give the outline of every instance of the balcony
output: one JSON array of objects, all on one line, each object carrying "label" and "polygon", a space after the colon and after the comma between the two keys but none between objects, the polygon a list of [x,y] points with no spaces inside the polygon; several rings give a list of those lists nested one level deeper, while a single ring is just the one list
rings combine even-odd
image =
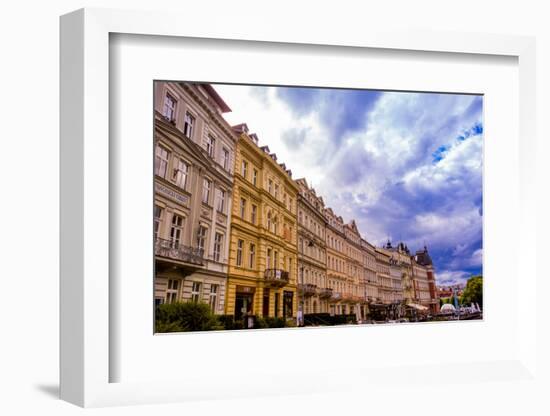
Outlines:
[{"label": "balcony", "polygon": [[289,283],[289,272],[279,269],[266,269],[264,273],[265,282],[274,287],[283,287]]},{"label": "balcony", "polygon": [[353,303],[355,302],[354,297],[353,295],[345,293],[345,294],[342,295],[342,301],[346,303]]},{"label": "balcony", "polygon": [[343,300],[342,299],[342,294],[339,292],[333,292],[331,296],[330,300],[335,302]]},{"label": "balcony", "polygon": [[327,299],[332,297],[333,293],[333,289],[331,288],[323,288],[318,291],[318,294],[321,299]]},{"label": "balcony", "polygon": [[191,264],[201,266],[203,265],[203,260],[204,250],[197,248],[182,245],[174,241],[157,238],[155,242],[155,255],[158,256],[180,261]]},{"label": "balcony", "polygon": [[300,284],[298,288],[300,294],[304,297],[310,297],[316,294],[317,292],[317,286],[313,284],[307,283],[305,284]]}]

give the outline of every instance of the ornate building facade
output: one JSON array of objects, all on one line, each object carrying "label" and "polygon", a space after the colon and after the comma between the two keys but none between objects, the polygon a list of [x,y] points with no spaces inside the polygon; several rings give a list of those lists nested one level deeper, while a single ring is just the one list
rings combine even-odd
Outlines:
[{"label": "ornate building facade", "polygon": [[227,274],[229,227],[231,215],[230,209],[233,187],[233,161],[235,149],[235,135],[221,114],[231,110],[210,85],[173,82],[155,82],[154,142],[155,146],[154,179],[155,304],[188,301],[208,303],[215,313],[220,314],[224,312]]},{"label": "ornate building facade", "polygon": [[363,264],[363,255],[361,243],[361,236],[354,220],[344,226],[346,263],[347,289],[344,293],[344,299],[348,304],[350,314],[355,314],[358,321],[366,320],[368,312],[367,300],[365,296],[366,292],[366,282]]},{"label": "ornate building facade", "polygon": [[327,283],[326,248],[325,238],[326,224],[324,214],[325,207],[323,199],[317,195],[314,189],[309,187],[305,178],[296,180],[299,189],[297,210],[298,232],[298,283],[299,305],[304,314],[315,313],[329,313],[329,301],[332,295],[332,290]]},{"label": "ornate building facade", "polygon": [[[363,269],[365,280],[365,297],[368,305],[375,304],[381,300],[378,293],[377,267],[376,254],[376,250],[374,246],[365,239],[361,239],[361,247],[363,258]],[[369,314],[370,312],[370,306],[369,308]]]},{"label": "ornate building facade", "polygon": [[414,263],[413,274],[415,291],[418,295],[417,300],[425,307],[429,308],[430,312],[435,314],[439,312],[439,302],[435,278],[435,273],[431,257],[426,246],[424,246],[423,250],[418,250],[414,257]]},{"label": "ornate building facade", "polygon": [[234,316],[238,319],[247,315],[253,315],[265,317],[296,317],[297,307],[297,227],[296,206],[298,187],[292,179],[290,170],[278,163],[276,155],[270,152],[268,146],[258,147],[258,136],[249,133],[245,123],[232,128],[238,136],[235,157],[235,181],[232,205],[229,271],[227,290],[226,313]]},{"label": "ornate building facade", "polygon": [[329,302],[329,313],[333,314],[344,314],[348,313],[347,303],[344,300],[344,294],[347,290],[348,280],[346,273],[347,266],[346,264],[345,243],[344,223],[342,217],[336,215],[331,208],[326,208],[324,213],[326,222],[326,241],[327,279],[328,287],[333,290]]},{"label": "ornate building facade", "polygon": [[377,266],[378,301],[377,303],[371,303],[371,315],[378,319],[385,319],[390,317],[390,312],[392,301],[392,283],[390,275],[390,256],[384,249],[376,248],[375,251]]}]

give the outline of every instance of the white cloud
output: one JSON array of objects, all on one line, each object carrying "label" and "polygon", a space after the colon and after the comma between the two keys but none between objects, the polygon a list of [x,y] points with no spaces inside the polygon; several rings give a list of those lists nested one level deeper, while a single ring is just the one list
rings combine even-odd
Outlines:
[{"label": "white cloud", "polygon": [[482,264],[483,249],[478,249],[473,252],[471,257],[470,260],[470,266],[481,266]]},{"label": "white cloud", "polygon": [[443,286],[461,284],[466,282],[470,276],[470,274],[466,272],[462,271],[450,271],[446,270],[436,274],[436,279],[437,285]]},{"label": "white cloud", "polygon": [[[306,177],[316,185],[324,181],[325,171],[318,163],[314,162],[318,153],[318,149],[323,147],[328,141],[328,137],[322,128],[318,113],[314,112],[307,116],[298,117],[286,103],[279,98],[274,87],[255,87],[232,85],[215,85],[215,88],[233,110],[223,116],[232,125],[246,122],[251,132],[255,132],[259,136],[260,145],[268,145],[271,151],[277,154],[278,161],[287,165],[293,172],[293,178]],[[306,143],[300,150],[287,147],[284,141],[285,134],[289,131],[299,131],[304,128],[307,132],[305,139]]]},{"label": "white cloud", "polygon": [[440,213],[432,212],[419,214],[414,217],[414,227],[420,235],[429,241],[431,245],[443,245],[448,247],[452,247],[469,242],[478,237],[482,224],[482,218],[479,214],[477,207],[472,207],[469,211],[463,211],[462,209],[449,213]]},{"label": "white cloud", "polygon": [[446,151],[443,159],[436,163],[422,165],[404,175],[404,180],[408,188],[412,190],[416,187],[426,188],[432,190],[444,190],[454,185],[453,181],[459,181],[464,184],[467,181],[475,180],[479,190],[481,187],[481,178],[482,162],[481,158],[483,141],[482,135],[478,135],[472,137],[465,141],[456,142]]}]

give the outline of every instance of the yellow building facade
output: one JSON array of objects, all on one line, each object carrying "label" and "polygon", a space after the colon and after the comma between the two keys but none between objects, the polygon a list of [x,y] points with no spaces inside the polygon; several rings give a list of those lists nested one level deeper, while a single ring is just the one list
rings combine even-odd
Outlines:
[{"label": "yellow building facade", "polygon": [[249,133],[245,123],[232,128],[238,136],[235,154],[235,166],[230,235],[228,279],[226,293],[226,314],[233,315],[238,319],[249,316],[296,318],[297,310],[297,229],[296,208],[298,189],[285,165],[278,163],[276,155],[270,152],[267,146],[259,147],[257,136]]}]

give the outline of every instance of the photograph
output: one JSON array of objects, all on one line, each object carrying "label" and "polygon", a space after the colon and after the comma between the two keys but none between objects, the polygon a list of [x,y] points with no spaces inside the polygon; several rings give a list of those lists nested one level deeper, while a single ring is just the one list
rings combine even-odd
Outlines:
[{"label": "photograph", "polygon": [[154,333],[391,324],[483,320],[483,94],[298,86],[237,84],[155,79],[153,113],[154,180],[152,229],[154,245]]}]

